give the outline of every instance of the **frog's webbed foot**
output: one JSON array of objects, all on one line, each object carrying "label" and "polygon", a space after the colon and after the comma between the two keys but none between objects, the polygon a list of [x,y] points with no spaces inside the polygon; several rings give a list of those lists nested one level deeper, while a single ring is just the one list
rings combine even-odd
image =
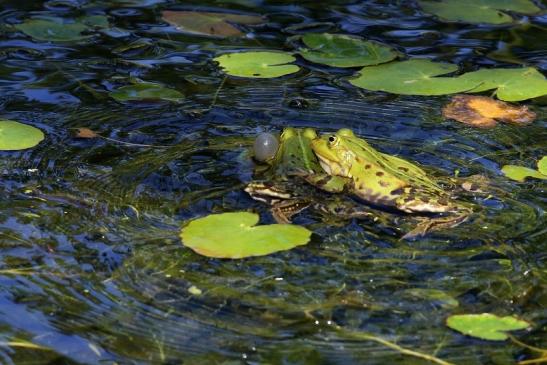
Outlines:
[{"label": "frog's webbed foot", "polygon": [[307,208],[311,203],[307,201],[299,200],[285,200],[275,204],[272,206],[271,211],[273,217],[277,223],[282,224],[287,224],[291,223],[291,218],[296,214]]},{"label": "frog's webbed foot", "polygon": [[423,219],[422,221],[417,224],[415,228],[405,234],[401,239],[406,240],[410,240],[421,237],[431,232],[440,231],[445,229],[452,228],[466,221],[470,215],[471,211],[464,210],[464,211],[456,213],[452,215],[443,217]]},{"label": "frog's webbed foot", "polygon": [[459,190],[460,189],[467,192],[483,194],[489,191],[491,186],[491,182],[489,178],[480,174],[472,175],[468,177],[458,179]]}]

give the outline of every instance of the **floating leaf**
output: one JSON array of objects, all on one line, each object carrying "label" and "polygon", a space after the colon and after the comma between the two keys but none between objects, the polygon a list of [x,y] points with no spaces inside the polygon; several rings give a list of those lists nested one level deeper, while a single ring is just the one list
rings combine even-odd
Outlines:
[{"label": "floating leaf", "polygon": [[458,21],[472,23],[480,23],[501,24],[513,22],[513,17],[501,11],[509,11],[526,14],[533,14],[542,10],[529,0],[452,0],[430,1],[419,0],[419,4],[425,12],[431,13],[436,15],[444,20],[453,21]]},{"label": "floating leaf", "polygon": [[288,63],[295,61],[294,57],[288,53],[276,52],[259,51],[257,52],[245,52],[224,54],[213,59],[218,62],[227,74],[234,76],[254,78],[270,78],[279,77],[299,71],[299,67]]},{"label": "floating leaf", "polygon": [[311,232],[304,227],[288,224],[278,224],[255,226],[260,218],[257,214],[246,212],[215,214],[191,221],[181,232],[181,239],[185,246],[204,256],[222,258],[240,258],[266,255],[274,252],[291,249],[297,246],[306,244],[309,240]]},{"label": "floating leaf", "polygon": [[87,25],[80,23],[64,23],[62,19],[58,18],[58,20],[50,19],[27,19],[24,23],[15,25],[15,28],[23,32],[32,38],[43,41],[73,41],[82,40],[91,37],[90,35],[82,35],[81,33],[88,29]]},{"label": "floating leaf", "polygon": [[505,165],[501,169],[505,176],[509,177],[511,179],[521,182],[525,181],[526,177],[531,177],[541,179],[547,179],[547,175],[545,175],[536,170],[527,167],[515,165]]},{"label": "floating leaf", "polygon": [[148,82],[139,82],[134,84],[121,87],[111,92],[110,96],[116,100],[122,102],[128,101],[151,100],[163,100],[175,102],[179,102],[184,99],[184,95],[176,90],[165,87],[161,84]]},{"label": "floating leaf", "polygon": [[208,12],[182,11],[162,11],[162,19],[174,26],[179,30],[186,33],[201,35],[221,37],[241,36],[244,34],[238,29],[229,23],[246,24],[258,24],[263,22],[263,18],[259,16]]},{"label": "floating leaf", "polygon": [[497,89],[496,95],[499,99],[507,101],[518,101],[542,96],[547,94],[547,81],[543,75],[534,68],[530,67],[526,68],[498,69],[484,69],[462,75],[458,79],[466,80],[479,86],[469,91],[474,93],[493,89]]},{"label": "floating leaf", "polygon": [[14,121],[0,119],[0,150],[20,150],[34,147],[44,139],[44,134],[40,129],[21,123]]},{"label": "floating leaf", "polygon": [[110,25],[107,17],[102,15],[90,15],[92,16],[87,16],[79,18],[77,20],[82,23],[92,28],[108,28]]},{"label": "floating leaf", "polygon": [[397,57],[397,52],[390,47],[374,41],[365,41],[359,37],[335,34],[321,34],[309,33],[302,36],[302,41],[309,48],[299,50],[300,55],[309,61],[336,67],[350,67],[376,65],[390,61]]},{"label": "floating leaf", "polygon": [[544,175],[547,175],[547,156],[543,156],[541,160],[537,162],[538,170],[539,172]]},{"label": "floating leaf", "polygon": [[96,15],[78,18],[76,21],[68,21],[62,18],[54,17],[48,17],[32,19],[27,19],[23,23],[13,26],[18,30],[35,39],[43,41],[77,41],[86,39],[91,37],[91,35],[84,35],[83,32],[91,30],[93,28],[101,28],[108,27],[108,19],[104,16]]},{"label": "floating leaf", "polygon": [[527,106],[521,106],[513,105],[484,96],[457,95],[452,98],[451,102],[444,107],[442,111],[443,117],[449,119],[453,119],[463,123],[477,127],[488,128],[494,127],[497,123],[496,120],[509,123],[518,124],[529,124],[535,119],[536,114],[529,110]]},{"label": "floating leaf", "polygon": [[481,314],[473,314],[453,315],[447,318],[447,326],[466,335],[488,340],[504,340],[508,338],[507,331],[519,330],[528,328],[530,324],[513,316],[499,317],[493,314],[487,313],[483,313]]},{"label": "floating leaf", "polygon": [[368,90],[383,91],[399,94],[418,95],[439,95],[448,94],[466,91],[475,88],[478,84],[478,82],[449,77],[434,77],[436,76],[451,73],[457,71],[458,67],[454,64],[442,63],[438,63],[425,59],[411,59],[411,60],[399,62],[393,62],[376,66],[369,66],[362,69],[358,78],[349,81],[354,85]]},{"label": "floating leaf", "polygon": [[88,128],[82,127],[76,129],[75,136],[77,138],[83,138],[90,139],[99,137],[99,134]]}]

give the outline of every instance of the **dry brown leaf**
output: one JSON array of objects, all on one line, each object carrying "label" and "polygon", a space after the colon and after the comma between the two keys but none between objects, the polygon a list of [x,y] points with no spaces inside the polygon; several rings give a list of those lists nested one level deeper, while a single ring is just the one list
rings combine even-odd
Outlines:
[{"label": "dry brown leaf", "polygon": [[258,24],[262,22],[263,18],[259,16],[208,12],[184,11],[162,11],[162,19],[174,26],[181,31],[193,34],[206,35],[220,37],[242,36],[244,34],[241,31],[230,23],[243,24]]},{"label": "dry brown leaf", "polygon": [[469,125],[481,128],[493,128],[497,123],[497,121],[516,124],[529,124],[535,119],[536,115],[534,112],[529,110],[527,106],[520,106],[511,104],[484,96],[462,95],[457,95],[452,98],[451,102],[444,107],[442,111],[443,117],[447,119],[453,119]]},{"label": "dry brown leaf", "polygon": [[78,138],[96,138],[101,136],[89,128],[81,127],[83,128],[77,128],[75,133],[75,137]]}]

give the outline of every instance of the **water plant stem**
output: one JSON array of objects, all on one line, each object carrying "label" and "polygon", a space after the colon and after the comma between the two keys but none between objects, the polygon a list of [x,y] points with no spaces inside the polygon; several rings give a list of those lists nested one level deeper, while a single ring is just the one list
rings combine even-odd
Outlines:
[{"label": "water plant stem", "polygon": [[423,359],[441,365],[454,365],[454,364],[443,360],[435,356],[423,353],[405,348],[382,338],[369,333],[349,331],[337,326],[336,328],[338,333],[343,335],[345,337],[355,338],[355,339],[371,341],[376,342],[392,349],[404,355],[410,356]]}]

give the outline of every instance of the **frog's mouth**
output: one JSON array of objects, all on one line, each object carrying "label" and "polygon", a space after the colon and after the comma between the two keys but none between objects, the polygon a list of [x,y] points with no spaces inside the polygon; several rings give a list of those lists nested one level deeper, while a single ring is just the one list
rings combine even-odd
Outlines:
[{"label": "frog's mouth", "polygon": [[334,160],[335,156],[329,149],[325,140],[321,139],[315,139],[311,141],[311,145],[312,149],[317,157],[322,168],[328,175],[340,175],[344,173],[344,169],[342,168],[341,164]]},{"label": "frog's mouth", "polygon": [[332,175],[331,164],[333,163],[324,157],[319,155],[316,157],[318,157],[320,165],[325,172],[330,175]]},{"label": "frog's mouth", "polygon": [[325,172],[329,175],[331,175],[347,177],[346,171],[344,170],[340,164],[329,159],[323,156],[317,154],[317,156],[319,160],[320,165]]}]

